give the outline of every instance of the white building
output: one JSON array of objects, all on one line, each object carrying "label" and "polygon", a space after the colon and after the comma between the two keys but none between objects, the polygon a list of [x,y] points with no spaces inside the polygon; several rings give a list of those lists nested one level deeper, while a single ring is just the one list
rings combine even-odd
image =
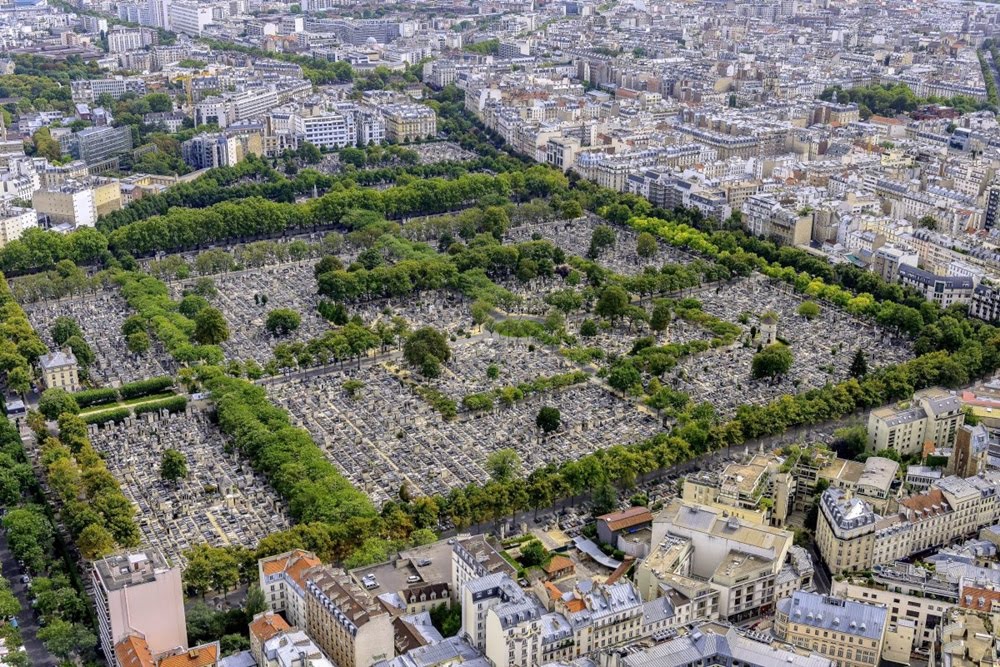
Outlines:
[{"label": "white building", "polygon": [[168,5],[169,26],[171,30],[193,36],[200,36],[205,27],[213,21],[213,6],[191,3],[175,2]]}]

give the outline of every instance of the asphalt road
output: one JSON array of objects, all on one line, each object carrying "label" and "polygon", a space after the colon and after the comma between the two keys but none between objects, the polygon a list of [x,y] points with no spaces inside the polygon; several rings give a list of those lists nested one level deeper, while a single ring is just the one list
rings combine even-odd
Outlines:
[{"label": "asphalt road", "polygon": [[10,550],[5,532],[0,530],[0,566],[4,575],[10,583],[11,587],[21,604],[22,610],[17,617],[24,645],[33,667],[56,667],[59,662],[45,648],[43,644],[36,635],[39,628],[36,616],[28,597],[29,592],[27,584],[22,583],[21,578],[25,573]]}]

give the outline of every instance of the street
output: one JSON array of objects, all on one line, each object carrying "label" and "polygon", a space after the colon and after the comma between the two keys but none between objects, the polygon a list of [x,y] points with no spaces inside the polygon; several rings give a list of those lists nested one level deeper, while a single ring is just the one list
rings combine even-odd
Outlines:
[{"label": "street", "polygon": [[56,659],[48,653],[43,644],[36,636],[39,627],[28,597],[28,585],[21,582],[21,577],[25,573],[9,549],[6,533],[0,529],[0,566],[4,575],[8,580],[22,607],[22,611],[17,617],[24,645],[33,667],[55,667],[58,663]]}]

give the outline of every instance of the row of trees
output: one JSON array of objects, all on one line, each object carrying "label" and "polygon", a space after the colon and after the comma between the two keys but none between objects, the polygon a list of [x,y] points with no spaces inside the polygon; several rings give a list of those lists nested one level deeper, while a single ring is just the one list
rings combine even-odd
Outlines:
[{"label": "row of trees", "polygon": [[14,298],[5,277],[0,272],[0,378],[8,389],[18,394],[24,395],[30,390],[32,381],[35,376],[34,366],[41,355],[47,353],[47,348],[33,329],[24,311]]},{"label": "row of trees", "polygon": [[[18,430],[4,417],[0,422],[0,500],[7,509],[2,522],[12,554],[33,573],[32,590],[35,607],[45,620],[45,626],[36,633],[54,655],[64,659],[77,655],[86,657],[93,656],[97,638],[91,630],[89,603],[73,573],[67,569],[66,561],[61,553],[62,545],[47,508],[34,502],[41,499],[37,481],[25,455]],[[14,667],[26,667],[31,663],[26,654],[17,650],[20,644],[20,633],[9,623],[0,631],[10,651],[4,660]],[[7,586],[0,586],[0,616],[11,617],[20,612],[20,605]]]},{"label": "row of trees", "polygon": [[134,519],[134,507],[122,492],[116,479],[108,470],[104,461],[92,447],[87,432],[87,424],[77,416],[67,412],[58,416],[59,438],[47,436],[47,427],[44,419],[33,419],[31,424],[42,443],[40,450],[48,484],[61,502],[60,515],[84,557],[91,560],[103,557],[118,548],[131,548],[139,545],[140,534]]}]

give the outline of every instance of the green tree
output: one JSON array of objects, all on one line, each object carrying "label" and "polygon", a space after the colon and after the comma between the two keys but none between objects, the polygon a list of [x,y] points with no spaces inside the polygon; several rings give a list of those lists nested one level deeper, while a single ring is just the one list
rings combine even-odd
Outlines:
[{"label": "green tree", "polygon": [[91,348],[82,337],[75,335],[66,340],[66,346],[70,348],[80,367],[85,368],[89,367],[95,361],[95,355]]},{"label": "green tree", "polygon": [[641,383],[641,375],[637,368],[629,361],[619,361],[609,370],[607,381],[610,386],[625,395],[635,387]]},{"label": "green tree", "polygon": [[148,351],[152,345],[148,334],[144,331],[136,331],[126,336],[126,347],[132,352],[138,354],[142,354]]},{"label": "green tree", "polygon": [[188,473],[187,460],[183,453],[175,449],[167,448],[161,453],[160,471],[160,475],[162,479],[175,483],[179,480],[187,477]]},{"label": "green tree", "polygon": [[243,608],[247,618],[251,619],[258,614],[267,610],[267,602],[263,592],[258,584],[254,583],[249,587]]},{"label": "green tree", "polygon": [[602,290],[595,308],[596,314],[613,322],[622,316],[630,303],[628,294],[625,289],[617,285],[611,285]]},{"label": "green tree", "polygon": [[37,631],[37,636],[44,644],[47,650],[57,657],[67,660],[71,657],[93,649],[97,643],[97,637],[85,626],[60,619],[56,619]]},{"label": "green tree", "polygon": [[492,453],[488,457],[486,463],[486,469],[492,480],[499,482],[504,483],[520,477],[522,469],[522,465],[520,457],[514,449],[509,448],[505,448]]},{"label": "green tree", "polygon": [[99,559],[113,552],[117,548],[113,535],[103,526],[97,523],[93,523],[86,526],[77,537],[76,544],[84,558],[91,560]]},{"label": "green tree", "polygon": [[80,409],[76,401],[71,394],[60,388],[51,388],[45,390],[42,394],[39,401],[39,410],[48,420],[55,420],[60,414],[65,413],[78,414]]},{"label": "green tree", "polygon": [[595,516],[605,514],[613,511],[617,508],[618,498],[618,490],[609,482],[603,480],[594,490],[592,496],[592,511]]},{"label": "green tree", "polygon": [[435,364],[446,362],[450,359],[451,353],[445,335],[432,327],[424,327],[414,331],[406,341],[403,348],[404,359],[412,366],[423,369],[425,363],[431,358]]},{"label": "green tree", "polygon": [[520,551],[521,555],[520,562],[526,567],[539,566],[544,565],[548,558],[548,553],[540,541],[536,539],[528,541],[521,546]]},{"label": "green tree", "polygon": [[752,374],[755,379],[767,377],[774,378],[785,375],[791,367],[793,360],[793,356],[788,346],[781,343],[773,343],[754,355],[752,362]]},{"label": "green tree", "polygon": [[74,318],[66,316],[59,316],[53,322],[51,329],[51,333],[53,340],[57,346],[63,346],[72,336],[78,336],[82,337],[82,332],[78,324]]},{"label": "green tree", "polygon": [[809,320],[815,319],[820,313],[820,307],[815,301],[804,301],[798,308],[797,312],[801,316]]},{"label": "green tree", "polygon": [[561,423],[561,416],[560,411],[556,408],[548,406],[543,406],[539,411],[536,417],[536,426],[540,429],[547,435],[557,430]]},{"label": "green tree", "polygon": [[654,302],[652,312],[650,319],[650,326],[653,331],[660,332],[666,330],[670,323],[671,319],[671,314],[670,303],[666,300],[661,299]]},{"label": "green tree", "polygon": [[267,314],[265,328],[274,336],[283,336],[298,329],[301,323],[301,316],[293,310],[289,309],[276,309]]},{"label": "green tree", "polygon": [[200,310],[195,319],[195,327],[193,338],[196,342],[206,345],[216,345],[229,339],[229,329],[223,314],[217,309],[213,307],[207,307]]},{"label": "green tree", "polygon": [[616,235],[614,231],[610,226],[604,225],[599,225],[593,230],[587,255],[589,259],[596,259],[606,248],[611,247],[616,243]]},{"label": "green tree", "polygon": [[864,353],[862,349],[858,348],[855,353],[850,366],[849,372],[852,377],[860,379],[866,376],[868,372],[868,364]]},{"label": "green tree", "polygon": [[653,257],[656,255],[658,248],[655,237],[650,232],[643,232],[638,235],[636,243],[636,250],[638,255],[643,258],[648,259]]},{"label": "green tree", "polygon": [[579,331],[581,336],[587,338],[596,336],[598,332],[598,325],[591,319],[586,319],[581,323]]}]

